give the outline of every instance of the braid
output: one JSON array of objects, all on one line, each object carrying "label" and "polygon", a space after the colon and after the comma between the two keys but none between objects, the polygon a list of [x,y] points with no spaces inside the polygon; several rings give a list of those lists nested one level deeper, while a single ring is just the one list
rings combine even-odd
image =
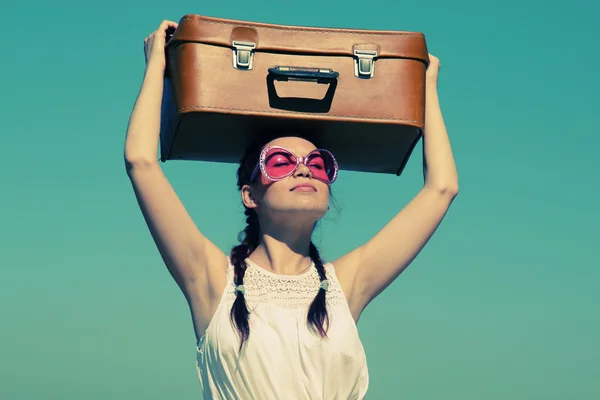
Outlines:
[{"label": "braid", "polygon": [[[241,339],[240,350],[250,334],[249,321],[249,312],[244,295],[243,285],[245,272],[247,267],[246,260],[257,247],[260,239],[260,228],[257,214],[254,210],[246,208],[245,212],[247,225],[242,233],[240,244],[232,248],[230,254],[230,261],[234,268],[234,284],[237,288],[242,286],[241,290],[236,290],[236,297],[230,312],[230,318]],[[315,328],[322,337],[326,337],[329,325],[329,321],[326,304],[326,287],[321,287],[309,308],[306,321]],[[253,184],[250,179],[265,141],[257,141],[247,147],[237,172],[237,187],[241,190],[243,186]],[[327,280],[325,269],[318,250],[311,240],[309,254],[322,282]]]},{"label": "braid", "polygon": [[[247,225],[243,232],[244,237],[240,244],[232,248],[230,255],[231,262],[234,267],[234,283],[236,287],[243,285],[244,277],[247,265],[245,260],[254,250],[258,246],[259,238],[259,227],[258,218],[255,212],[250,209],[246,209],[245,212]],[[243,292],[237,291],[235,300],[231,308],[230,317],[232,322],[238,331],[241,339],[240,349],[249,336],[249,313]]]},{"label": "braid", "polygon": [[[329,324],[329,321],[326,304],[326,289],[321,286],[315,298],[311,304],[308,313],[308,323],[313,325],[314,327],[322,337],[326,337]],[[318,250],[311,240],[309,249],[309,253],[319,275],[321,283],[327,279],[327,278],[324,266]],[[325,321],[327,324],[327,328],[324,327]]]}]

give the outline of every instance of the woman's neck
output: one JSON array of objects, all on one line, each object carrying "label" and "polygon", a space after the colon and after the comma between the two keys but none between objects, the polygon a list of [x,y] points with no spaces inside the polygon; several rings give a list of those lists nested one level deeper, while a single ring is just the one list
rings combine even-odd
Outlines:
[{"label": "woman's neck", "polygon": [[296,230],[286,230],[287,234],[268,232],[261,232],[259,244],[250,256],[252,261],[263,268],[276,274],[289,275],[298,275],[305,271],[311,262],[309,250],[311,240],[312,230],[301,234]]}]

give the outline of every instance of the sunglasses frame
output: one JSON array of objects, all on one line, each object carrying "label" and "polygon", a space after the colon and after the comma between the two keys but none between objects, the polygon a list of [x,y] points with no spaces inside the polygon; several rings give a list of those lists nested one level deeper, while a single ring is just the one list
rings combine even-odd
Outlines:
[{"label": "sunglasses frame", "polygon": [[[315,177],[311,169],[311,177],[330,185],[337,179],[339,168],[336,158],[329,150],[323,149],[315,149],[310,152],[304,157],[299,157],[287,148],[280,146],[270,146],[264,148],[261,152],[257,165],[251,175],[250,182],[254,181],[259,170],[268,179],[274,182],[282,180],[294,174],[302,163],[310,170],[310,167],[306,164],[306,160],[315,152],[325,152],[330,156],[333,163],[333,167],[334,171],[332,179],[328,181]],[[296,165],[289,173],[282,177],[278,178],[274,178],[267,173],[265,163],[268,152],[274,149],[279,149],[292,155],[296,160]]]}]

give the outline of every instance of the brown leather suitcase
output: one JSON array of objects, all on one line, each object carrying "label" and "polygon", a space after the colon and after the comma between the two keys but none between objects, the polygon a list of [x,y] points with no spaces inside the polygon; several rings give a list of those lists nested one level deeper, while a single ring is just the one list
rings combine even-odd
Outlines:
[{"label": "brown leather suitcase", "polygon": [[279,132],[306,136],[334,153],[342,170],[400,174],[422,134],[425,103],[425,73],[429,61],[425,37],[422,33],[289,26],[231,20],[186,14],[166,45],[167,65],[161,124],[161,161],[180,159],[220,162],[238,162],[247,144],[263,135]]}]

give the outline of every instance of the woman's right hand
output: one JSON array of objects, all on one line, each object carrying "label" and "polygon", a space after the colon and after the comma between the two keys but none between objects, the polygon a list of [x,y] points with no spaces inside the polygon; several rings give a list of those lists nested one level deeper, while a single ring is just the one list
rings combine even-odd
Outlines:
[{"label": "woman's right hand", "polygon": [[167,35],[171,35],[178,27],[178,23],[168,20],[164,20],[157,29],[144,39],[144,51],[147,68],[151,64],[156,64],[164,70],[166,66],[165,51],[165,46],[167,39]]}]

